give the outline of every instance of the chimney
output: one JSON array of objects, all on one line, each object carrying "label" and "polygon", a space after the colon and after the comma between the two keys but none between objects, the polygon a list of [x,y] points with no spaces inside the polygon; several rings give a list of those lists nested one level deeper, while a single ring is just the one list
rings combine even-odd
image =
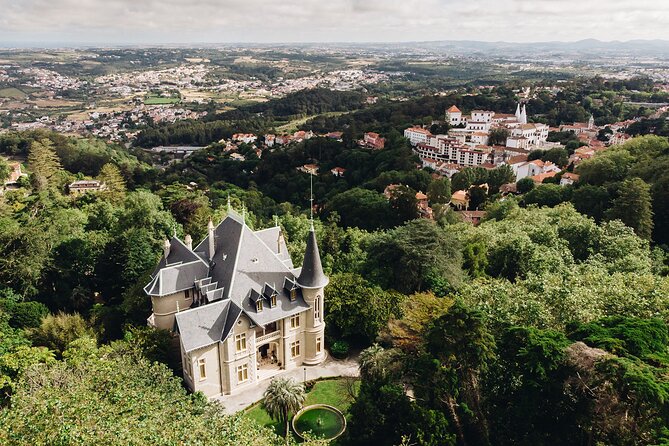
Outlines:
[{"label": "chimney", "polygon": [[214,226],[212,221],[210,218],[208,225],[208,242],[209,256],[209,260],[212,260],[214,256],[215,252],[214,228]]},{"label": "chimney", "polygon": [[192,251],[192,237],[188,233],[185,237],[184,242],[188,249]]},{"label": "chimney", "polygon": [[171,245],[170,241],[166,238],[164,241],[163,248],[165,260],[169,256]]},{"label": "chimney", "polygon": [[277,252],[278,254],[282,254],[282,249],[281,251],[282,246],[283,238],[284,240],[283,234],[280,228],[279,229],[279,233],[277,241]]}]

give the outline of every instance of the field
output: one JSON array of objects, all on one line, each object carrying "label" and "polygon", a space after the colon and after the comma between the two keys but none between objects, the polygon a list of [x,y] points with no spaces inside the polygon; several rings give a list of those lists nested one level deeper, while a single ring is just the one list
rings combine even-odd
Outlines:
[{"label": "field", "polygon": [[317,116],[322,116],[331,117],[338,116],[344,114],[344,112],[328,112],[323,114],[315,115],[311,115],[299,118],[289,122],[276,128],[277,132],[282,133],[291,133],[297,131],[299,126],[303,125],[309,120]]},{"label": "field", "polygon": [[0,98],[21,99],[27,97],[26,93],[25,93],[21,90],[11,87],[13,88],[6,88],[0,89]]},{"label": "field", "polygon": [[167,105],[179,103],[181,100],[180,98],[168,97],[150,96],[144,99],[144,105]]}]

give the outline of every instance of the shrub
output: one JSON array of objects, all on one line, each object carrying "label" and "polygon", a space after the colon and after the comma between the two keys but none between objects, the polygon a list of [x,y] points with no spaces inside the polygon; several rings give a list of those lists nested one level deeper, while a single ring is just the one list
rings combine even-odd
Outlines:
[{"label": "shrub", "polygon": [[339,359],[343,359],[347,357],[349,352],[349,344],[345,341],[341,340],[333,343],[330,348],[330,352],[334,357]]}]

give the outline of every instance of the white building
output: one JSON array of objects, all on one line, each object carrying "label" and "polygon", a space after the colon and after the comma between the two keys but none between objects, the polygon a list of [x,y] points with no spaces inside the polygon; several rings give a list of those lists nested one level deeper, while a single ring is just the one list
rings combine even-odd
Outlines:
[{"label": "white building", "polygon": [[404,137],[408,139],[412,145],[420,144],[423,143],[427,143],[429,139],[433,136],[429,131],[420,127],[411,127],[404,130]]}]

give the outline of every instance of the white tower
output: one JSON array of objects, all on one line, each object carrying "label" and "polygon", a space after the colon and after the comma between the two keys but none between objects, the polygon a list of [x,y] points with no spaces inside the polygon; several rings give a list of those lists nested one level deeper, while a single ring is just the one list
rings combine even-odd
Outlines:
[{"label": "white tower", "polygon": [[527,118],[526,107],[527,106],[523,105],[519,121],[522,124],[527,124]]}]

